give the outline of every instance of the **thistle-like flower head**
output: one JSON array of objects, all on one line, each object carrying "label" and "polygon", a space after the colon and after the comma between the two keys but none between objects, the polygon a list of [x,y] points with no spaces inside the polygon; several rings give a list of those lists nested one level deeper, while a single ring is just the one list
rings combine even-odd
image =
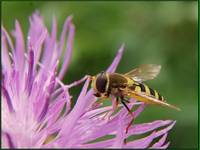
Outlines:
[{"label": "thistle-like flower head", "polygon": [[[120,109],[116,113],[112,113],[113,106],[105,106],[96,103],[97,99],[93,95],[94,93],[92,89],[88,90],[90,79],[86,76],[81,80],[67,85],[63,84],[61,80],[67,74],[66,72],[69,65],[72,52],[75,28],[70,15],[64,23],[63,30],[59,39],[57,39],[57,25],[56,18],[53,18],[52,29],[49,34],[42,18],[38,13],[34,13],[30,18],[30,27],[28,33],[28,37],[24,38],[19,22],[15,21],[15,29],[12,33],[12,37],[2,26],[1,39],[2,45],[1,50],[2,62],[2,81],[1,85],[2,97],[2,130],[2,147],[15,148],[128,148],[167,148],[169,144],[166,140],[168,132],[174,125],[176,121],[166,120],[159,120],[148,123],[134,124],[130,127],[129,131],[126,135],[125,129],[131,118],[126,109],[119,105]],[[69,92],[69,88],[77,85],[81,81],[85,82],[74,107],[71,107],[71,103],[72,97]],[[124,46],[122,45],[117,54],[113,62],[107,70],[107,72],[114,72],[123,54]],[[142,112],[145,106],[144,104],[132,100],[128,107],[137,107],[134,112],[136,118]],[[149,134],[141,138],[132,140],[127,137],[133,135],[140,135],[147,133]],[[157,138],[157,142],[152,141]],[[126,143],[123,141],[128,138]],[[63,56],[63,62],[60,60]]]}]

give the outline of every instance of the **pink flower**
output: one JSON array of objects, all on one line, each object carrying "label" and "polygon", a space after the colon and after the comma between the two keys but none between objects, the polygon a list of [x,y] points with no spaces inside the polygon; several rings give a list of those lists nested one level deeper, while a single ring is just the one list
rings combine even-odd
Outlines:
[{"label": "pink flower", "polygon": [[[10,36],[2,26],[2,49],[1,53],[2,57],[2,82],[1,86],[2,94],[2,147],[13,148],[128,148],[167,148],[169,144],[166,140],[168,132],[174,125],[176,121],[166,120],[158,120],[150,123],[134,124],[130,127],[128,134],[125,133],[125,129],[131,118],[126,109],[120,106],[120,110],[115,115],[111,114],[113,108],[110,106],[105,107],[100,105],[95,105],[97,100],[93,95],[93,89],[87,90],[90,82],[87,76],[80,80],[68,85],[64,85],[61,80],[66,73],[72,53],[75,29],[70,15],[66,20],[59,40],[56,39],[57,35],[57,23],[55,18],[53,18],[52,29],[51,33],[49,34],[43,22],[42,18],[38,13],[34,13],[30,19],[30,26],[28,34],[27,43],[25,43],[19,22],[15,22],[15,29],[12,34],[16,44],[14,45]],[[68,89],[77,85],[85,80],[84,85],[74,107],[71,107],[71,96]],[[119,50],[113,62],[107,70],[109,72],[114,72],[123,54],[124,45]],[[142,103],[133,101],[128,106],[133,106],[137,108],[134,113],[137,118],[146,106]],[[148,136],[132,141],[127,139],[127,143],[123,143],[125,139],[132,135],[141,135],[148,132]],[[112,135],[109,139],[94,141],[98,138],[102,137]],[[62,53],[64,56],[63,63],[60,61]],[[60,71],[58,68],[59,62],[61,66]],[[157,138],[157,143],[152,141]]]}]

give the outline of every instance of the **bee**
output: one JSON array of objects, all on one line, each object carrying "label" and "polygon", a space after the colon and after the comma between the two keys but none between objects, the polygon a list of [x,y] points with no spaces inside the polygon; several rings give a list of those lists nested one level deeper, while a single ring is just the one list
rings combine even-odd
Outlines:
[{"label": "bee", "polygon": [[134,69],[129,72],[124,74],[114,73],[108,73],[103,71],[96,75],[96,76],[92,77],[92,86],[95,92],[94,96],[101,98],[108,98],[112,96],[116,97],[117,105],[119,101],[123,104],[130,114],[133,116],[133,114],[129,108],[126,103],[129,102],[127,99],[133,98],[139,101],[143,102],[147,104],[154,104],[167,107],[180,111],[180,108],[177,107],[166,102],[165,98],[158,92],[155,90],[149,87],[144,83],[142,82],[153,79],[159,74],[161,67],[160,65],[150,64],[144,64]]}]

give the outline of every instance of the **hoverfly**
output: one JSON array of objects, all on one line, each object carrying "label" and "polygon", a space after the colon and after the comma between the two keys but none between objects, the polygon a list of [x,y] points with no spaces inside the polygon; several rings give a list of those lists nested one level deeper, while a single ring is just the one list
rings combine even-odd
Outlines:
[{"label": "hoverfly", "polygon": [[133,98],[139,101],[143,102],[147,104],[155,104],[168,107],[179,111],[180,109],[177,107],[166,102],[166,101],[163,96],[162,96],[155,90],[149,87],[145,84],[143,82],[147,80],[150,80],[154,78],[159,74],[161,67],[160,65],[150,64],[145,64],[147,65],[142,65],[125,74],[113,73],[102,72],[93,77],[92,78],[92,86],[95,92],[94,96],[101,98],[107,98],[111,95],[115,97],[116,97],[117,105],[119,101],[123,104],[131,115],[133,114],[126,104],[127,100],[127,98]]}]

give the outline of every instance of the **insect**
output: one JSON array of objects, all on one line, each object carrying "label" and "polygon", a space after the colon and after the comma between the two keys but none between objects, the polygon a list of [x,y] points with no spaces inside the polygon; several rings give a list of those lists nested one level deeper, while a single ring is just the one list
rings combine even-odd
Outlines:
[{"label": "insect", "polygon": [[[129,72],[124,74],[114,73],[101,72],[92,78],[92,86],[95,92],[94,96],[101,98],[107,98],[111,95],[115,97],[116,97],[116,104],[120,103],[119,102],[119,101],[123,104],[130,114],[134,117],[134,115],[126,104],[128,101],[127,99],[133,98],[139,101],[143,102],[147,104],[155,104],[168,107],[176,110],[180,110],[179,108],[166,102],[166,101],[163,96],[162,96],[155,90],[149,87],[145,84],[143,82],[147,80],[150,80],[154,78],[159,74],[161,67],[160,65],[150,64],[146,64],[138,67]],[[131,122],[127,128],[131,125],[132,121]],[[127,131],[125,132],[128,132],[128,128]]]}]

